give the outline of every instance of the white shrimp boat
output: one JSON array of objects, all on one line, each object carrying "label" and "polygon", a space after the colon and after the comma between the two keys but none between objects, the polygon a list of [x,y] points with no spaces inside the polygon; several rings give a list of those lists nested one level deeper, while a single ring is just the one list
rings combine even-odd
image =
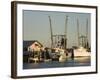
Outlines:
[{"label": "white shrimp boat", "polygon": [[74,49],[74,57],[88,57],[92,54],[91,53],[87,51],[88,50],[82,47],[77,48],[79,49]]}]

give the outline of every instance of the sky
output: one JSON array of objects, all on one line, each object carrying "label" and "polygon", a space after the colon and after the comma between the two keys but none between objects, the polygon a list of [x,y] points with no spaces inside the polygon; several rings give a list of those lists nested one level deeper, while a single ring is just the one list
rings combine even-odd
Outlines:
[{"label": "sky", "polygon": [[77,18],[79,22],[79,32],[80,36],[82,35],[86,35],[86,26],[87,28],[86,24],[88,19],[88,37],[89,43],[91,42],[90,37],[91,39],[90,29],[90,25],[91,27],[90,22],[91,14],[89,13],[82,13],[66,12],[62,12],[42,11],[27,10],[23,10],[23,40],[37,40],[43,44],[44,46],[49,47],[50,47],[51,42],[51,38],[49,37],[51,37],[50,30],[50,24],[48,16],[50,16],[51,20],[52,26],[53,35],[57,34],[61,34],[63,35],[65,30],[65,26],[66,16],[68,16],[67,25],[67,41],[68,45],[67,45],[69,48],[73,46],[77,46],[78,45],[77,32]]}]

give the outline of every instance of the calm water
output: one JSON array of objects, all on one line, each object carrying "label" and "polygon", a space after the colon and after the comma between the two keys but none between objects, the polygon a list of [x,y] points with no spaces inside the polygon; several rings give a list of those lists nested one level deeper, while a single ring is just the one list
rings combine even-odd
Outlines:
[{"label": "calm water", "polygon": [[35,69],[38,68],[36,69],[41,68],[50,68],[63,67],[71,67],[84,66],[90,66],[91,65],[91,61],[90,57],[81,57],[79,58],[73,58],[75,59],[68,58],[66,61],[66,62],[52,61],[48,62],[34,63],[23,63],[23,69]]}]

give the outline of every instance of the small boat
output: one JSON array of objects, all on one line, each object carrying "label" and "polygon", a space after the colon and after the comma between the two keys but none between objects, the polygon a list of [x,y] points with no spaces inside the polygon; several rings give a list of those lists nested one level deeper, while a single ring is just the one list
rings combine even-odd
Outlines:
[{"label": "small boat", "polygon": [[67,58],[63,56],[60,56],[59,58],[59,62],[65,62]]},{"label": "small boat", "polygon": [[33,63],[38,63],[39,61],[38,57],[32,58],[34,57],[30,57],[28,60],[29,63],[30,61],[30,60],[35,62]]},{"label": "small boat", "polygon": [[52,61],[52,59],[45,59],[44,62],[48,62]]},{"label": "small boat", "polygon": [[65,62],[67,58],[66,54],[62,48],[60,51],[59,63],[60,62]]}]

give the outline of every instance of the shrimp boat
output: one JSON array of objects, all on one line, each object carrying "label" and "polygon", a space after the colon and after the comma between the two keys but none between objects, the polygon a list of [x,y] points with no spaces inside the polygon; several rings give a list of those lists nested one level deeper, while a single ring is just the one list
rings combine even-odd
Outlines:
[{"label": "shrimp boat", "polygon": [[88,50],[83,47],[79,47],[78,49],[74,49],[74,57],[88,57],[92,54],[91,53],[87,51]]}]

